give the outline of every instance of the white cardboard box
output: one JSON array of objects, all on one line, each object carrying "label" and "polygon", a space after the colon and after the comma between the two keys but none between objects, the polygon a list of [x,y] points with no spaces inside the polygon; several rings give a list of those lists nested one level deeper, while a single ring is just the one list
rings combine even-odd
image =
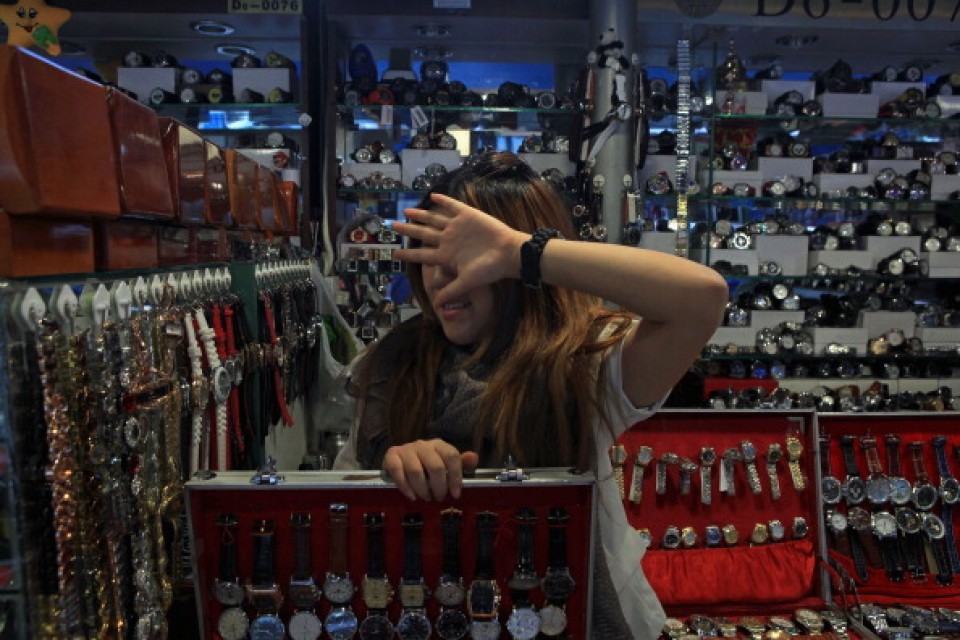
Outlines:
[{"label": "white cardboard box", "polygon": [[948,200],[951,193],[960,190],[960,175],[946,175],[936,174],[931,176],[932,180],[931,185],[931,200]]},{"label": "white cardboard box", "polygon": [[178,90],[179,69],[164,67],[118,67],[117,84],[121,87],[135,93],[139,102],[148,104],[151,91],[157,88],[176,94]]},{"label": "white cardboard box", "polygon": [[926,92],[926,85],[922,82],[889,82],[873,81],[871,84],[871,93],[878,97],[879,105],[896,99],[905,91],[912,88],[919,89],[925,96]]},{"label": "white cardboard box", "polygon": [[677,237],[675,233],[669,232],[644,232],[638,246],[645,249],[671,254],[675,254],[676,250]]},{"label": "white cardboard box", "polygon": [[828,198],[845,197],[847,188],[852,187],[861,188],[874,185],[874,175],[867,174],[826,173],[813,175],[813,182],[818,186],[821,197]]},{"label": "white cardboard box", "polygon": [[347,162],[342,165],[341,175],[351,175],[358,180],[365,178],[377,172],[381,173],[385,177],[392,178],[397,181],[402,180],[400,163],[369,163]]},{"label": "white cardboard box", "polygon": [[813,158],[769,157],[758,157],[758,168],[762,176],[764,181],[768,181],[789,175],[799,177],[806,181],[811,180],[813,175]]},{"label": "white cardboard box", "polygon": [[960,252],[946,251],[939,252],[928,252],[921,254],[921,259],[927,259],[929,270],[928,277],[935,278],[955,278],[960,277]]},{"label": "white cardboard box", "polygon": [[873,258],[875,268],[878,262],[907,247],[917,253],[920,253],[921,240],[921,236],[864,236],[860,238],[861,248],[869,252]]},{"label": "white cardboard box", "polygon": [[769,80],[761,80],[761,88],[763,92],[767,97],[767,105],[771,107],[776,99],[788,91],[799,91],[807,101],[815,98],[815,81]]},{"label": "white cardboard box", "polygon": [[960,347],[960,328],[952,327],[917,327],[915,334],[923,343],[925,348],[938,347]]},{"label": "white cardboard box", "polygon": [[873,268],[873,262],[870,252],[859,250],[821,250],[808,252],[808,272],[812,272],[813,267],[820,263],[826,264],[828,267],[836,269],[846,269],[852,266],[864,270],[868,270]]},{"label": "white cardboard box", "polygon": [[877,117],[879,105],[878,95],[873,94],[863,94],[831,93],[822,93],[817,97],[823,108],[824,117],[856,117],[873,118]]},{"label": "white cardboard box", "polygon": [[402,149],[401,154],[401,166],[402,182],[406,185],[412,185],[414,179],[425,172],[427,166],[436,163],[443,165],[448,171],[458,168],[463,160],[457,150],[426,149]]},{"label": "white cardboard box", "polygon": [[782,275],[789,276],[802,276],[808,273],[807,257],[809,240],[807,236],[776,235],[758,234],[753,240],[760,263],[771,261],[775,262],[780,266]]},{"label": "white cardboard box", "polygon": [[[719,183],[731,188],[736,184],[740,183],[744,183],[753,187],[759,196],[761,191],[763,182],[763,174],[759,171],[749,171],[718,170],[713,172],[712,178],[714,184]],[[709,170],[705,168],[700,171],[700,182],[708,191],[711,185],[706,182],[710,179]]]},{"label": "white cardboard box", "polygon": [[867,173],[872,176],[876,176],[881,171],[886,168],[891,168],[899,175],[905,175],[913,171],[921,168],[921,164],[920,160],[908,159],[868,159],[866,162]]},{"label": "white cardboard box", "polygon": [[[734,104],[732,114],[765,115],[768,103],[766,94],[761,91],[754,92],[748,91],[736,91],[734,94]],[[720,90],[715,93],[715,106],[720,113],[723,113],[724,104],[728,91]]]},{"label": "white cardboard box", "polygon": [[284,68],[237,68],[232,70],[233,76],[233,88],[234,96],[238,99],[244,88],[259,92],[266,97],[273,88],[278,88],[293,94],[296,101],[296,74],[294,69]]},{"label": "white cardboard box", "polygon": [[755,349],[756,343],[756,330],[749,327],[719,327],[707,343],[725,346],[732,344],[744,349]]},{"label": "white cardboard box", "polygon": [[824,327],[814,327],[810,330],[814,340],[814,355],[824,355],[824,349],[831,344],[839,344],[855,350],[855,355],[865,355],[868,338],[868,330],[862,327],[846,328]]},{"label": "white cardboard box", "polygon": [[936,96],[937,103],[941,109],[941,118],[948,118],[960,112],[960,95],[940,95]]},{"label": "white cardboard box", "polygon": [[575,169],[574,163],[569,160],[567,154],[563,153],[519,153],[519,157],[538,173],[542,173],[547,170],[555,168],[560,170],[565,177],[573,176]]},{"label": "white cardboard box", "polygon": [[802,310],[793,311],[775,310],[750,310],[750,328],[756,332],[764,328],[774,328],[784,322],[803,323],[805,314]]},{"label": "white cardboard box", "polygon": [[[726,261],[733,265],[746,265],[748,275],[758,275],[759,267],[759,262],[756,250],[716,249],[709,249],[709,267],[719,261]],[[699,263],[704,263],[707,258],[707,249],[698,248],[690,250],[690,257]]]},{"label": "white cardboard box", "polygon": [[916,326],[916,314],[911,311],[861,311],[858,320],[858,326],[867,329],[869,340],[878,337],[893,329],[901,329],[906,337],[913,337]]}]

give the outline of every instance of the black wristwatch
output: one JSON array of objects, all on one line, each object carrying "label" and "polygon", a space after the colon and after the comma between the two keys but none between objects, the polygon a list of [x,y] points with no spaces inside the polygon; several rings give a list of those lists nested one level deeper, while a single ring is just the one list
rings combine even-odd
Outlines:
[{"label": "black wristwatch", "polygon": [[418,513],[410,513],[403,516],[404,546],[404,566],[398,589],[399,599],[404,609],[396,626],[397,635],[403,640],[428,640],[432,631],[430,620],[426,614],[426,601],[428,593],[422,569],[422,540],[423,516]]},{"label": "black wristwatch", "polygon": [[434,597],[440,605],[441,609],[435,624],[437,635],[443,640],[460,640],[469,633],[469,621],[462,607],[466,594],[462,571],[460,539],[463,514],[458,508],[447,508],[442,511],[440,516],[442,541],[442,560],[441,575],[434,593]]},{"label": "black wristwatch", "polygon": [[843,458],[846,476],[843,487],[843,493],[846,503],[851,506],[861,504],[866,497],[866,485],[857,468],[854,450],[854,444],[856,437],[852,435],[844,435],[840,437],[841,450],[843,454]]},{"label": "black wristwatch", "polygon": [[825,435],[820,435],[819,440],[819,446],[821,477],[821,498],[824,504],[831,505],[839,503],[842,497],[843,489],[841,482],[833,475],[830,462],[830,437]]},{"label": "black wristwatch", "polygon": [[933,437],[932,442],[936,456],[938,471],[940,479],[941,516],[944,524],[945,544],[952,574],[960,574],[960,556],[957,549],[953,524],[953,507],[960,499],[960,482],[953,476],[949,467],[946,449],[947,437],[940,435]]},{"label": "black wristwatch", "polygon": [[536,589],[540,583],[534,563],[534,532],[538,518],[532,509],[522,508],[516,512],[517,530],[517,551],[514,571],[508,582],[513,608],[506,622],[506,627],[513,640],[535,640],[540,630],[540,619],[530,596],[532,590]]},{"label": "black wristwatch", "polygon": [[541,288],[541,280],[540,261],[546,245],[549,240],[563,237],[559,231],[547,228],[539,228],[532,235],[531,239],[523,243],[521,247],[521,280],[526,287],[537,289]]},{"label": "black wristwatch", "polygon": [[548,561],[545,574],[540,585],[546,601],[540,612],[541,624],[540,633],[548,637],[556,637],[561,635],[567,627],[566,604],[576,585],[569,568],[567,558],[567,528],[570,516],[567,510],[562,507],[549,508],[547,520],[549,531]]},{"label": "black wristwatch", "polygon": [[501,627],[498,617],[501,595],[495,576],[495,553],[494,546],[498,517],[495,512],[482,512],[477,515],[477,554],[473,579],[470,585],[467,596],[467,608],[471,621],[471,637],[476,638],[498,638]]},{"label": "black wristwatch", "polygon": [[394,635],[394,626],[387,616],[387,608],[393,597],[394,591],[386,572],[384,559],[385,555],[385,541],[384,537],[385,517],[384,513],[365,513],[363,522],[367,538],[367,569],[361,584],[362,599],[367,608],[367,615],[358,627],[361,640],[390,640]]}]

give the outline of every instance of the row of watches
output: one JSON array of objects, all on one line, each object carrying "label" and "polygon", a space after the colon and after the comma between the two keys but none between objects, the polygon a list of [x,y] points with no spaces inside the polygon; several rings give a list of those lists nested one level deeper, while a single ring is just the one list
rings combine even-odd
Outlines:
[{"label": "row of watches", "polygon": [[656,496],[691,496],[694,483],[698,486],[701,505],[709,505],[713,503],[714,467],[716,467],[718,493],[732,497],[738,495],[738,468],[742,468],[751,494],[758,496],[764,493],[760,470],[763,466],[770,499],[779,500],[781,496],[780,468],[785,465],[794,491],[803,491],[806,487],[806,479],[802,467],[803,443],[797,436],[787,436],[785,443],[770,441],[764,450],[759,449],[752,441],[745,439],[737,445],[723,448],[703,445],[696,456],[683,456],[673,452],[663,452],[656,456],[652,447],[642,444],[632,456],[632,475],[628,490],[625,486],[624,468],[631,457],[624,444],[614,445],[610,451],[611,461],[623,498],[634,504],[642,502],[644,481],[648,467],[653,466]]},{"label": "row of watches", "polygon": [[815,409],[820,412],[848,412],[853,413],[872,412],[921,411],[960,411],[960,402],[949,387],[942,386],[928,392],[892,392],[887,384],[875,380],[865,391],[855,384],[846,384],[835,387],[819,385],[805,392],[791,391],[788,386],[779,386],[771,391],[759,386],[740,389],[727,388],[711,391],[705,406],[714,409]]},{"label": "row of watches", "polygon": [[[737,546],[741,540],[741,534],[734,524],[720,525],[706,525],[702,531],[693,526],[684,526],[668,525],[659,539],[659,548],[666,550],[682,549],[726,547]],[[748,542],[752,547],[773,543],[806,538],[809,533],[809,526],[804,517],[796,516],[789,520],[773,519],[767,522],[756,523],[749,532]],[[639,528],[638,533],[649,548],[656,548],[652,532],[646,528]]]},{"label": "row of watches", "polygon": [[737,618],[725,617],[714,617],[698,614],[685,619],[675,618],[668,618],[663,629],[661,638],[672,640],[686,640],[690,638],[716,637],[733,638],[745,637],[749,640],[784,640],[789,637],[798,635],[817,636],[829,632],[842,636],[846,635],[849,627],[846,615],[837,610],[828,610],[818,611],[808,608],[797,608],[792,614],[766,617],[742,616]]},{"label": "row of watches", "polygon": [[851,608],[851,615],[862,621],[866,627],[886,640],[905,640],[918,637],[953,636],[960,635],[960,611],[944,607],[920,607],[909,604],[880,605],[871,603],[864,603]]},{"label": "row of watches", "polygon": [[479,107],[533,108],[540,109],[573,109],[573,102],[569,95],[559,94],[549,90],[533,92],[523,85],[512,81],[501,82],[496,91],[490,91],[482,94],[469,88],[460,80],[447,80],[446,64],[441,61],[431,60],[424,64],[433,65],[419,81],[401,77],[378,83],[372,78],[359,78],[338,87],[338,100],[347,106],[368,105],[379,105]]},{"label": "row of watches", "polygon": [[[552,507],[545,512],[549,538],[548,561],[542,573],[535,566],[535,532],[541,521],[534,509],[521,508],[512,515],[516,551],[514,571],[502,586],[496,578],[495,543],[500,528],[499,513],[481,512],[475,515],[477,550],[472,578],[467,580],[462,569],[460,540],[465,514],[454,507],[441,511],[439,523],[442,545],[440,578],[434,589],[429,589],[423,573],[424,516],[416,512],[402,515],[403,567],[399,580],[392,580],[386,570],[387,519],[383,512],[363,513],[366,548],[366,569],[360,586],[354,585],[349,566],[349,505],[335,502],[328,508],[329,560],[322,586],[316,584],[311,543],[312,519],[310,513],[291,513],[289,526],[293,549],[293,566],[285,594],[278,581],[274,559],[276,544],[274,520],[254,520],[250,530],[253,546],[253,573],[249,581],[242,581],[238,574],[239,521],[235,514],[221,513],[216,521],[220,536],[219,573],[213,584],[213,596],[220,606],[217,629],[223,640],[241,640],[247,637],[281,640],[288,634],[294,640],[316,640],[325,631],[332,640],[347,640],[357,635],[363,640],[427,640],[435,632],[442,640],[459,640],[468,636],[477,640],[497,640],[505,630],[513,640],[560,636],[567,628],[567,602],[577,587],[567,563],[567,527],[571,514],[563,507]],[[499,621],[502,591],[508,590],[512,609],[504,621]],[[354,611],[353,603],[358,590],[367,613],[362,620]],[[323,620],[317,613],[321,597],[328,603]],[[399,615],[395,615],[394,600],[400,604]],[[437,605],[427,608],[431,596]]]}]

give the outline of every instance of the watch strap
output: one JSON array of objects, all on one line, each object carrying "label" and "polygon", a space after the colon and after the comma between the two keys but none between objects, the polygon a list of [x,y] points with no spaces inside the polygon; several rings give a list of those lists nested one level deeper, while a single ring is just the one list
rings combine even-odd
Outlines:
[{"label": "watch strap", "polygon": [[275,545],[273,520],[255,520],[252,526],[252,535],[254,546],[254,559],[251,583],[255,587],[272,586],[275,582],[274,557]]},{"label": "watch strap", "polygon": [[857,468],[854,450],[854,444],[856,437],[852,435],[843,435],[840,439],[841,448],[846,475],[855,477],[860,475]]},{"label": "watch strap", "polygon": [[568,511],[562,507],[554,507],[549,509],[547,518],[549,543],[548,554],[548,568],[555,569],[561,569],[567,567],[567,529],[570,516]]},{"label": "watch strap", "polygon": [[829,436],[821,434],[819,437],[820,468],[822,477],[829,477],[833,475],[832,473],[830,461],[831,457],[830,454],[831,442]]},{"label": "watch strap", "polygon": [[849,526],[847,530],[851,555],[854,562],[854,567],[857,578],[863,583],[869,582],[869,567],[863,540],[859,532]]},{"label": "watch strap", "polygon": [[911,578],[914,582],[924,581],[926,572],[922,561],[923,547],[924,543],[921,535],[918,531],[914,533],[905,534],[900,537],[901,548],[906,570],[910,574]]},{"label": "watch strap", "polygon": [[559,231],[547,228],[539,228],[533,233],[531,238],[521,246],[521,267],[520,272],[522,284],[530,288],[539,289],[541,285],[541,272],[540,265],[543,252],[547,243],[552,239],[564,237]]},{"label": "watch strap", "polygon": [[348,570],[348,505],[344,503],[331,503],[329,509],[329,519],[328,523],[329,537],[329,572],[333,574],[345,574]]},{"label": "watch strap", "polygon": [[888,579],[894,582],[899,582],[903,580],[903,563],[898,542],[896,536],[879,537],[879,543],[884,567],[886,571]]},{"label": "watch strap", "polygon": [[366,531],[367,547],[367,575],[372,578],[381,578],[386,575],[384,553],[384,542],[385,515],[381,513],[366,513],[364,517],[364,526]]},{"label": "watch strap", "polygon": [[927,543],[931,546],[933,553],[936,572],[936,577],[938,584],[945,586],[953,584],[953,574],[946,549],[946,540],[944,535],[944,538],[938,539],[929,539]]},{"label": "watch strap", "polygon": [[454,578],[462,578],[462,571],[460,557],[460,538],[462,523],[462,511],[454,508],[448,508],[441,512],[442,556],[442,575]]},{"label": "watch strap", "polygon": [[535,528],[538,518],[532,509],[524,508],[517,511],[516,515],[517,525],[517,552],[515,569],[518,574],[529,574],[535,572],[534,557],[534,536]]},{"label": "watch strap", "polygon": [[946,448],[946,436],[939,435],[932,438],[932,443],[935,453],[939,476],[942,478],[950,478],[952,475],[948,462]]},{"label": "watch strap", "polygon": [[312,577],[311,521],[310,513],[293,513],[290,521],[294,547],[294,561],[291,576],[294,580],[305,580]]},{"label": "watch strap", "polygon": [[960,554],[958,552],[953,521],[953,516],[954,504],[942,503],[941,510],[941,517],[944,523],[944,538],[943,540],[950,566],[952,574],[960,574]]},{"label": "watch strap", "polygon": [[915,474],[916,484],[929,484],[929,476],[923,458],[923,441],[916,441],[910,443],[908,447],[910,451]]},{"label": "watch strap", "polygon": [[498,516],[493,512],[482,512],[477,515],[477,553],[474,574],[475,579],[486,580],[492,580],[495,576],[495,567],[494,546]]},{"label": "watch strap", "polygon": [[422,564],[422,539],[423,517],[420,513],[411,513],[404,515],[402,522],[404,534],[404,563],[402,577],[405,581],[415,582],[423,579]]},{"label": "watch strap", "polygon": [[900,436],[893,434],[887,434],[885,439],[887,458],[887,466],[889,473],[892,477],[902,477],[900,457],[900,446],[901,440]]},{"label": "watch strap", "polygon": [[884,474],[878,451],[876,438],[867,436],[860,439],[861,448],[863,449],[867,463],[868,472],[871,476]]},{"label": "watch strap", "polygon": [[234,581],[238,580],[237,547],[237,537],[238,521],[235,514],[220,514],[217,524],[220,530],[220,580],[225,581]]},{"label": "watch strap", "polygon": [[[273,385],[277,403],[283,423],[289,426],[293,426],[294,422],[286,402],[282,371],[282,364],[274,358],[273,369]],[[275,354],[281,350],[277,329],[274,311],[274,304],[271,296],[264,293],[262,297],[264,317],[270,343],[269,347]]]}]

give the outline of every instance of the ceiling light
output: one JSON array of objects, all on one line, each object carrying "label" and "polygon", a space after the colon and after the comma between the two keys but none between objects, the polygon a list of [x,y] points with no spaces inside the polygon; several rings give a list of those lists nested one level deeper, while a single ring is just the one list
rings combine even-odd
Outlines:
[{"label": "ceiling light", "polygon": [[452,30],[451,25],[430,23],[429,24],[415,25],[413,29],[416,35],[420,37],[436,39],[443,38],[449,38],[452,34]]},{"label": "ceiling light", "polygon": [[216,52],[221,55],[230,57],[234,57],[243,54],[256,55],[256,50],[250,46],[239,44],[222,44],[216,46]]},{"label": "ceiling light", "polygon": [[213,36],[224,36],[229,35],[235,32],[235,28],[225,23],[214,20],[198,20],[190,23],[190,28],[199,34]]},{"label": "ceiling light", "polygon": [[805,48],[817,42],[819,37],[815,35],[806,35],[790,34],[776,38],[775,43],[780,46],[796,49]]},{"label": "ceiling light", "polygon": [[445,47],[431,46],[421,46],[413,49],[413,57],[420,59],[425,59],[432,60],[451,58],[454,52],[450,49]]}]

